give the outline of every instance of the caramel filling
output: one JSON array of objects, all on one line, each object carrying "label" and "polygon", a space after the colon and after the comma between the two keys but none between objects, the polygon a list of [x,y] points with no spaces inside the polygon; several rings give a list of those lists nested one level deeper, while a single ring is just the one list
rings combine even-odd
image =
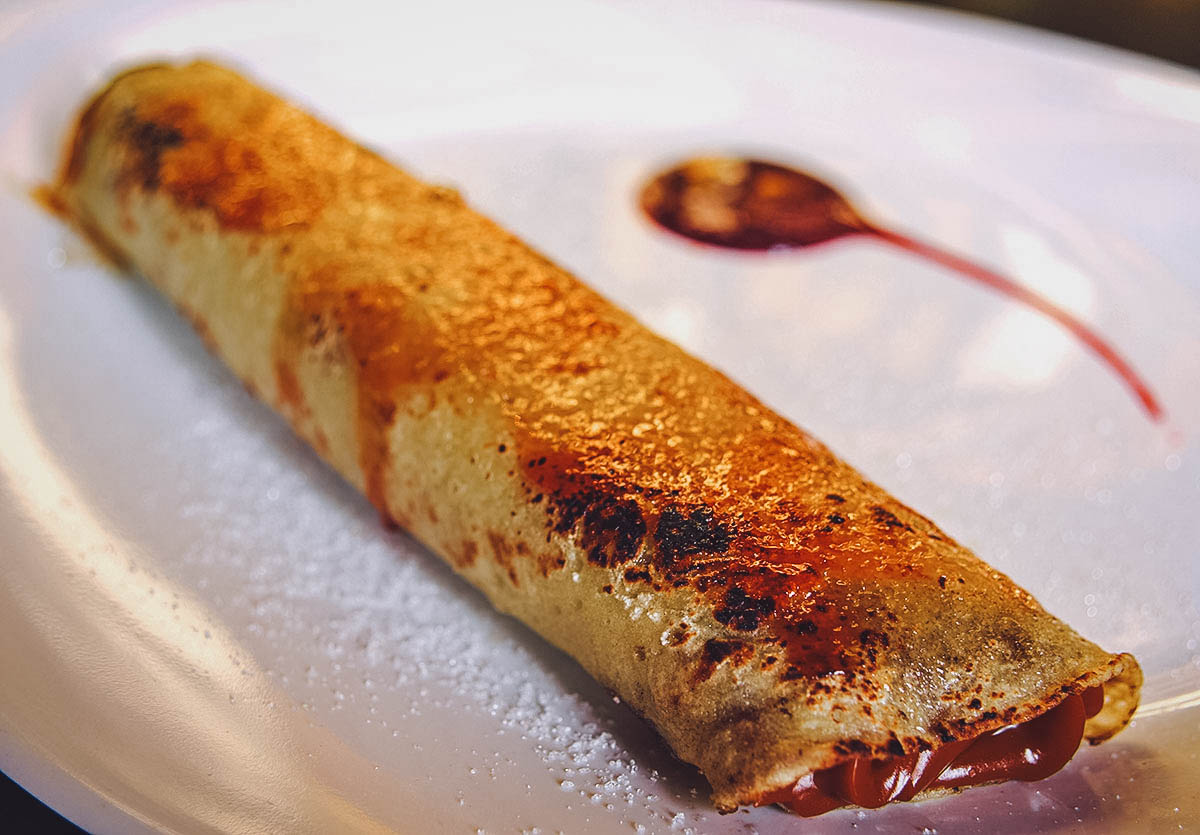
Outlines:
[{"label": "caramel filling", "polygon": [[780,803],[801,816],[811,817],[848,805],[874,809],[894,801],[907,801],[926,789],[965,787],[1008,780],[1033,781],[1043,779],[1060,770],[1074,755],[1082,739],[1086,720],[1099,712],[1103,704],[1103,686],[1097,686],[1066,698],[1054,708],[1027,722],[913,754],[883,759],[857,758],[834,767],[804,776],[792,787],[769,795],[761,803]]}]

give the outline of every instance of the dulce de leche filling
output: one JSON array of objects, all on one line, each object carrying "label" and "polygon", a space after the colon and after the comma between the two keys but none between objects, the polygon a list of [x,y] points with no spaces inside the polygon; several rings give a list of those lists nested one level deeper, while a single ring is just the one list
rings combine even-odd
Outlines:
[{"label": "dulce de leche filling", "polygon": [[1099,712],[1103,704],[1103,686],[1095,686],[1063,700],[1059,705],[1030,721],[914,754],[883,759],[858,758],[802,777],[794,786],[768,795],[760,803],[780,803],[803,817],[815,816],[848,805],[874,809],[894,801],[906,801],[928,788],[957,788],[1009,780],[1032,781],[1043,779],[1060,770],[1073,756],[1082,739],[1086,720]]}]

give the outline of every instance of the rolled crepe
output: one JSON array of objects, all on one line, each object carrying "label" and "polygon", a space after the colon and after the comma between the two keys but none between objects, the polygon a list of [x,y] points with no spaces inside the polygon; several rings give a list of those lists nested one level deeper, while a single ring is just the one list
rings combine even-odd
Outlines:
[{"label": "rolled crepe", "polygon": [[[969,765],[960,753],[1014,738],[992,732],[1017,724],[1036,754],[1051,737],[1068,758],[1082,736],[1097,743],[1124,727],[1136,706],[1141,673],[1133,656],[1108,654],[1044,611],[1032,597],[722,374],[652,332],[501,227],[470,209],[455,191],[425,184],[230,70],[207,63],[143,66],[120,75],[82,111],[52,196],[56,205],[105,251],[163,292],[250,390],[269,403],[388,519],[410,531],[492,600],[568,653],[656,727],[678,756],[704,771],[719,810],[778,800],[808,814],[852,802],[872,805],[1030,773],[975,767],[973,779],[929,778],[930,758]],[[873,773],[877,796],[853,788]]]}]

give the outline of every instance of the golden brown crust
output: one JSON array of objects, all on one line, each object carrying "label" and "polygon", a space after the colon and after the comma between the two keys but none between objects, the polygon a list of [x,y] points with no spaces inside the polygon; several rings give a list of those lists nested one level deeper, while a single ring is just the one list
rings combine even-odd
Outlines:
[{"label": "golden brown crust", "polygon": [[895,754],[973,735],[1040,714],[1069,694],[1108,680],[1108,705],[1088,726],[1089,738],[1106,738],[1129,721],[1141,676],[1133,657],[1108,655],[1048,614],[1025,592],[717,371],[663,340],[495,224],[470,210],[453,191],[426,185],[227,69],[196,63],[124,73],[83,111],[56,193],[82,228],[109,242],[207,332],[214,349],[389,518],[412,530],[494,600],[569,652],[657,726],[679,755],[704,769],[721,809],[754,801],[807,773],[858,756]]}]

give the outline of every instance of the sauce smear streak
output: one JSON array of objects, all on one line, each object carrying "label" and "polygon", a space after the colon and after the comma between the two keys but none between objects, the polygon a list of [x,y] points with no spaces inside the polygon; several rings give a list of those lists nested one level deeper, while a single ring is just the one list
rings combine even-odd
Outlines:
[{"label": "sauce smear streak", "polygon": [[766,161],[735,158],[696,158],[673,167],[653,178],[641,192],[641,206],[648,216],[663,228],[694,241],[718,247],[747,251],[803,248],[851,236],[869,236],[891,244],[999,292],[1056,321],[1105,364],[1127,385],[1151,420],[1162,421],[1164,411],[1154,394],[1133,368],[1105,339],[1069,312],[1007,277],[942,249],[878,225],[864,218],[841,193],[826,183],[802,171]]}]

